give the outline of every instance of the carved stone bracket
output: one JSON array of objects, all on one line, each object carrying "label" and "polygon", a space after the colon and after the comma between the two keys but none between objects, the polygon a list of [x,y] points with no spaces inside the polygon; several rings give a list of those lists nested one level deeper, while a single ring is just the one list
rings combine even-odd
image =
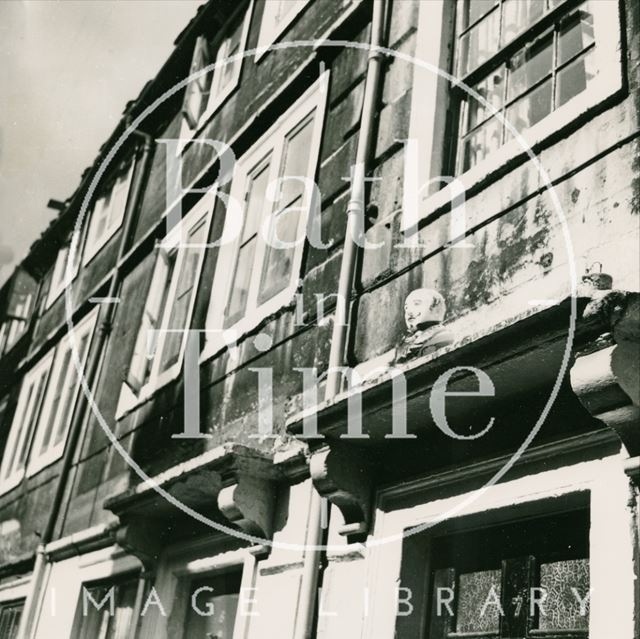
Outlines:
[{"label": "carved stone bracket", "polygon": [[154,570],[160,555],[163,545],[163,541],[165,537],[163,530],[159,529],[158,523],[147,518],[141,517],[130,517],[124,525],[122,525],[116,530],[115,537],[116,542],[126,551],[140,559],[145,569],[150,571]]},{"label": "carved stone bracket", "polygon": [[584,312],[584,319],[592,322],[596,320],[611,337],[613,345],[577,357],[570,374],[572,387],[579,400],[591,414],[615,430],[631,456],[640,455],[640,294],[621,291],[611,291],[593,299]]},{"label": "carved stone bracket", "polygon": [[342,442],[335,442],[312,453],[310,461],[310,472],[316,491],[340,509],[345,522],[339,532],[351,541],[358,541],[367,534],[371,520],[371,506],[373,490],[372,463],[362,450],[346,445]]},{"label": "carved stone bracket", "polygon": [[[277,484],[280,474],[270,456],[248,447],[234,444],[226,444],[173,467],[153,478],[153,482],[139,484],[105,502],[105,506],[120,518],[120,525],[116,537],[119,544],[140,558],[145,565],[153,563],[169,536],[166,532],[174,526],[177,519],[187,517],[180,511],[179,504],[203,513],[227,526],[231,523],[247,533],[262,538],[270,538],[273,531]],[[156,491],[156,487],[162,488],[162,494]]]},{"label": "carved stone bracket", "polygon": [[275,499],[275,484],[270,480],[239,473],[232,484],[223,488],[218,495],[218,505],[224,516],[248,534],[270,539],[273,530]]}]

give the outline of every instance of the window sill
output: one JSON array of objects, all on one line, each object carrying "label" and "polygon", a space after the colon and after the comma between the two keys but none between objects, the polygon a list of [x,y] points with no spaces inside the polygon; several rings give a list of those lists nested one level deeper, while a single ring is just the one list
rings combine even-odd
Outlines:
[{"label": "window sill", "polygon": [[270,47],[280,39],[284,35],[291,25],[300,15],[305,9],[311,0],[297,0],[298,6],[294,9],[292,9],[290,15],[286,17],[268,37],[262,36],[262,21],[264,18],[264,11],[261,20],[260,31],[257,44],[255,49],[254,62],[256,64],[265,57],[270,50]]},{"label": "window sill", "polygon": [[216,335],[205,339],[205,344],[198,360],[200,365],[218,355],[223,351],[234,347],[255,329],[261,325],[269,318],[290,306],[294,299],[298,284],[297,280],[294,286],[289,287],[266,302],[245,317],[226,329],[206,327],[205,336]]},{"label": "window sill", "polygon": [[0,486],[0,496],[8,493],[18,486],[22,481],[25,476],[25,472],[23,469],[21,472],[15,473],[4,480]]},{"label": "window sill", "polygon": [[90,247],[86,247],[82,259],[82,265],[87,266],[101,251],[104,247],[122,226],[122,219],[121,222],[111,230],[101,239]]},{"label": "window sill", "polygon": [[29,463],[26,472],[26,477],[28,478],[32,477],[49,466],[60,460],[63,454],[66,441],[66,435],[65,440],[60,444],[38,458]]},{"label": "window sill", "polygon": [[[615,97],[623,89],[622,74],[611,73],[608,77],[602,78],[590,90],[576,96],[536,125],[520,134],[524,141],[522,145],[518,139],[513,139],[478,164],[456,178],[454,182],[435,193],[426,197],[422,203],[417,220],[410,220],[411,224],[404,227],[405,231],[415,232],[419,224],[441,210],[450,207],[453,201],[461,197],[461,191],[465,194],[498,179],[504,170],[510,171],[512,167],[508,166],[525,160],[529,153],[536,154],[555,134],[559,134],[576,120],[601,107],[603,103]],[[543,166],[540,173],[546,176]]]},{"label": "window sill", "polygon": [[79,269],[76,269],[73,277],[70,282],[65,282],[63,286],[59,289],[54,292],[51,289],[47,297],[47,301],[45,305],[45,311],[50,309],[53,305],[63,294],[67,289],[67,288],[72,287],[79,273]]},{"label": "window sill", "polygon": [[137,396],[125,383],[122,384],[115,416],[116,421],[121,419],[151,399],[164,388],[172,382],[176,380],[182,370],[182,356],[179,361],[152,382],[150,382],[141,388],[140,392]]},{"label": "window sill", "polygon": [[214,102],[206,108],[199,120],[196,128],[190,130],[184,116],[182,116],[181,128],[179,142],[176,146],[176,157],[180,156],[189,144],[201,138],[206,128],[210,123],[212,119],[226,103],[237,89],[239,85],[239,76],[238,79],[234,82],[218,96]]}]

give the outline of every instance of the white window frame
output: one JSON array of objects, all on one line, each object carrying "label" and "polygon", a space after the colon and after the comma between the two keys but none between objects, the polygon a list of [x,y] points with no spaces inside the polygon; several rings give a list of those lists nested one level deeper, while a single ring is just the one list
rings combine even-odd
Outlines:
[{"label": "white window frame", "polygon": [[[33,425],[36,420],[43,402],[46,398],[49,374],[54,356],[54,349],[51,349],[24,377],[0,467],[0,494],[4,494],[14,488],[22,481],[29,463],[28,454],[29,441],[33,431]],[[30,403],[36,401],[28,390],[39,379],[44,386],[43,394],[37,405]],[[26,450],[27,455],[22,466],[16,466],[16,456],[20,450]],[[30,409],[28,419],[25,415],[26,409]]]},{"label": "white window frame", "polygon": [[[125,381],[122,385],[116,416],[118,418],[147,399],[159,389],[177,377],[181,370],[186,346],[186,332],[190,325],[197,296],[198,286],[208,245],[207,241],[197,245],[183,244],[183,238],[187,238],[187,230],[196,226],[204,220],[204,236],[208,239],[217,192],[217,185],[214,185],[194,206],[183,219],[173,227],[159,245],[159,250],[167,252],[177,250],[176,263],[169,282],[165,301],[160,311],[161,323],[159,328],[155,330],[157,338],[148,379],[136,394]],[[159,371],[167,332],[165,331],[170,315],[166,310],[173,305],[186,248],[201,248],[197,269],[187,312],[185,330],[180,349],[178,361],[164,371]],[[159,255],[153,268],[155,274],[158,262],[163,257]]]},{"label": "white window frame", "polygon": [[79,271],[80,261],[80,256],[76,254],[76,258],[72,266],[72,270],[70,274],[67,273],[67,264],[70,253],[70,244],[66,243],[58,251],[55,264],[53,268],[50,285],[45,304],[45,310],[51,307],[53,303],[57,300],[66,288],[72,284]]},{"label": "white window frame", "polygon": [[10,318],[6,319],[0,326],[0,353],[10,350],[17,342],[27,329],[31,309],[32,295],[27,293],[22,302],[16,305],[12,313],[9,314]]},{"label": "white window frame", "polygon": [[[249,298],[242,318],[231,326],[224,326],[233,277],[229,273],[235,273],[237,258],[241,241],[241,232],[236,232],[234,239],[222,244],[218,256],[207,317],[206,341],[201,360],[207,359],[225,347],[227,335],[237,339],[254,328],[265,318],[274,313],[291,301],[298,287],[306,236],[306,228],[311,201],[307,201],[299,218],[296,232],[297,244],[294,251],[289,281],[284,289],[262,303],[258,302],[257,295]],[[325,71],[318,80],[235,164],[231,187],[230,201],[244,213],[245,197],[251,174],[260,163],[271,153],[269,183],[278,178],[286,135],[313,112],[314,116],[307,177],[313,181],[318,166],[326,103],[326,92],[320,88],[327,85],[329,72]],[[249,291],[256,292],[261,278],[266,246],[265,228],[270,229],[270,225],[262,223],[259,228]],[[226,217],[224,234],[230,237],[234,231],[227,231],[228,226],[237,226],[237,220]]]},{"label": "white window frame", "polygon": [[[143,628],[144,636],[165,636],[168,627],[183,628],[186,621],[186,610],[184,605],[180,606],[180,598],[187,582],[212,574],[219,574],[230,571],[241,571],[241,579],[240,592],[246,592],[246,599],[257,599],[256,585],[258,576],[258,557],[268,554],[265,546],[237,547],[240,542],[226,538],[213,541],[209,538],[196,540],[189,543],[184,543],[168,548],[165,555],[166,559],[159,570],[155,585],[157,593],[161,601],[173,601],[176,605],[167,618],[159,614],[157,608],[151,607]],[[253,615],[239,613],[236,617],[233,635],[234,639],[245,639],[248,633],[251,620],[257,615],[257,605],[254,603]]]},{"label": "white window frame", "polygon": [[[124,201],[121,207],[117,210],[113,211],[113,200],[111,200],[106,213],[107,220],[104,230],[100,236],[96,236],[97,231],[96,227],[99,219],[96,214],[98,207],[103,213],[105,208],[101,204],[105,198],[105,191],[101,192],[99,197],[96,197],[92,207],[88,222],[88,226],[85,245],[82,257],[82,265],[88,264],[91,260],[103,247],[122,225],[127,207],[133,174],[137,163],[135,157],[133,156],[126,160],[129,164],[124,181],[121,187],[124,191]],[[117,179],[109,188],[110,195],[114,187],[121,180]]]},{"label": "white window frame", "polygon": [[[184,114],[184,105],[181,126],[180,138],[184,143],[178,147],[180,151],[185,142],[194,137],[196,133],[222,106],[236,89],[241,75],[251,19],[253,12],[254,0],[250,0],[246,7],[242,21],[239,51],[234,56],[241,56],[235,65],[232,76],[229,81],[224,87],[220,87],[220,79],[227,65],[218,63],[227,57],[231,36],[235,30],[234,26],[239,26],[237,21],[238,15],[234,17],[226,29],[224,38],[220,40],[215,55],[215,61],[216,65],[213,70],[207,103],[194,126],[191,126]],[[192,74],[199,71],[197,58],[200,54],[198,48],[202,46],[210,47],[210,45],[201,43],[199,39],[194,50],[190,73]],[[193,83],[189,82],[185,89],[185,105]],[[206,78],[206,74],[191,82],[196,83]],[[209,57],[205,66],[211,65],[213,61]]]},{"label": "white window frame", "polygon": [[[430,195],[426,185],[434,178],[448,171],[443,162],[444,152],[443,119],[449,106],[448,91],[442,91],[446,82],[437,75],[420,65],[420,60],[439,68],[448,68],[443,54],[448,44],[444,32],[450,28],[455,6],[446,0],[433,0],[427,3],[419,3],[418,35],[414,69],[409,138],[415,140],[420,153],[417,163],[405,162],[405,184],[416,185],[417,189],[405,189],[403,206],[405,210],[417,211],[417,219],[403,218],[403,226],[406,230],[457,198],[465,191],[475,186],[517,157],[525,155],[526,151],[517,139],[512,139],[465,172],[456,176],[453,183]],[[585,113],[610,98],[623,88],[622,65],[623,56],[621,22],[618,1],[590,0],[589,4],[594,16],[595,54],[600,72],[584,91],[578,94],[521,134],[528,147],[535,147]],[[457,0],[460,11],[464,0]],[[440,25],[440,29],[434,29],[434,25]],[[452,37],[457,38],[454,28]]]},{"label": "white window frame", "polygon": [[[59,342],[56,348],[46,392],[35,425],[35,433],[25,475],[29,477],[61,458],[65,448],[72,417],[77,401],[80,388],[80,380],[75,360],[80,356],[78,349],[82,339],[87,338],[86,346],[80,364],[84,371],[94,332],[98,311],[97,307]],[[55,415],[51,413],[54,390],[62,373],[61,367],[66,351],[70,351],[70,358],[63,393]],[[40,452],[47,425],[52,420],[50,437],[53,442],[58,434],[62,433],[59,444],[51,445],[45,450]],[[62,407],[66,407],[69,411],[63,414]]]},{"label": "white window frame", "polygon": [[[49,448],[41,455],[34,458],[34,452],[41,443],[45,426],[50,416],[51,389],[55,387],[56,377],[59,372],[60,353],[64,352],[64,347],[69,343],[75,347],[82,336],[89,335],[84,361],[89,349],[98,309],[94,309],[87,317],[74,328],[73,332],[66,335],[57,346],[49,350],[46,354],[24,377],[0,468],[0,494],[7,492],[19,484],[25,476],[31,476],[46,466],[56,461],[61,457],[65,447],[71,418],[79,390],[78,381],[73,390],[66,390],[72,393],[70,400],[70,412],[66,415],[57,415],[52,435],[61,428],[65,428],[64,435],[58,445]],[[30,403],[35,400],[29,391],[34,382],[39,379],[43,385],[42,396],[36,405]],[[16,453],[21,450],[26,450],[26,457],[21,467],[16,467]],[[28,408],[29,416],[24,415]],[[77,372],[74,366],[73,371]]]},{"label": "white window frame", "polygon": [[[541,470],[540,459],[554,459],[553,443],[545,455],[519,462],[532,464],[522,476],[481,487],[489,473],[485,462],[470,464],[465,468],[395,485],[378,493],[373,537],[375,541],[394,537],[399,541],[405,537],[408,529],[446,520],[453,523],[461,516],[480,515],[488,521],[504,520],[501,514],[521,508],[537,514],[552,512],[554,502],[562,509],[562,502],[582,493],[588,497],[591,524],[589,545],[590,583],[595,585],[590,603],[589,626],[589,639],[633,639],[633,597],[634,581],[632,556],[631,515],[627,507],[628,479],[624,471],[625,455],[621,453],[601,459],[563,466],[559,460],[549,469]],[[369,602],[372,613],[365,621],[363,636],[393,636],[396,622],[397,600],[394,595],[402,561],[402,543],[376,544],[368,558],[370,568],[366,581],[372,585]],[[616,610],[617,627],[612,629],[611,610]],[[474,479],[474,488],[464,488]],[[409,504],[407,494],[412,496]]]},{"label": "white window frame", "polygon": [[[47,602],[55,600],[56,606],[47,605],[43,606],[38,620],[35,635],[39,639],[45,637],[72,637],[78,604],[82,607],[82,585],[89,585],[93,582],[111,579],[116,580],[128,573],[142,570],[142,563],[136,558],[116,545],[59,559],[52,564],[52,569],[47,581],[45,598]],[[66,542],[69,550],[75,543],[74,534],[48,545],[46,550],[54,553],[54,547]]]},{"label": "white window frame", "polygon": [[256,48],[255,61],[259,60],[269,51],[269,47],[288,29],[290,25],[304,9],[310,0],[283,0],[287,2],[295,3],[295,6],[291,8],[284,19],[280,20],[276,12],[280,5],[281,0],[265,0],[263,12],[261,20],[258,42]]}]

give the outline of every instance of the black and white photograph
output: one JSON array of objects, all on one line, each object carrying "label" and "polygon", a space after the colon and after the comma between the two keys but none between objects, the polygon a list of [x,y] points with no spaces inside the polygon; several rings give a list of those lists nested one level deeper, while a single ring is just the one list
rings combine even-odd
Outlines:
[{"label": "black and white photograph", "polygon": [[0,0],[0,639],[640,639],[640,4],[635,0]]}]

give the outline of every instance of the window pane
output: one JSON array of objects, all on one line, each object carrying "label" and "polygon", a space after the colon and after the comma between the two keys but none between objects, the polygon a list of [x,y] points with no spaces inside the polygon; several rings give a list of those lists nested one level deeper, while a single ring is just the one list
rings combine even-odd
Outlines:
[{"label": "window pane", "polygon": [[[266,301],[289,286],[292,277],[293,261],[295,253],[295,247],[283,248],[274,248],[272,239],[266,249],[265,257],[260,288],[259,303]],[[300,208],[302,204],[302,198],[299,198],[292,206],[279,214],[271,230],[271,238],[276,237],[278,241],[287,244],[295,241],[300,215]]]},{"label": "window pane", "polygon": [[201,257],[204,249],[203,245],[206,241],[206,219],[202,219],[189,233],[186,239],[186,246],[181,249],[184,253],[177,282],[174,302],[170,311],[171,313],[166,328],[170,330],[165,336],[162,359],[160,368],[161,372],[167,369],[178,361],[187,326],[187,320],[194,292]]},{"label": "window pane", "polygon": [[69,367],[73,365],[71,361],[71,349],[65,345],[62,362],[56,370],[55,388],[53,397],[46,421],[44,433],[41,446],[40,453],[44,453],[49,447],[50,439],[54,424],[59,418],[59,407],[61,398],[65,389],[67,389],[71,379],[68,379]]},{"label": "window pane", "polygon": [[576,559],[575,560],[559,561],[548,563],[543,563],[540,567],[540,586],[548,594],[543,607],[546,614],[539,616],[539,629],[551,631],[560,630],[588,630],[588,603],[584,608],[585,615],[580,615],[580,607],[572,588],[575,588],[581,600],[585,599],[589,591],[589,559]]},{"label": "window pane", "polygon": [[510,100],[523,93],[547,75],[551,73],[553,61],[553,39],[551,34],[543,39],[519,51],[509,62],[509,76],[508,99]]},{"label": "window pane", "polygon": [[231,289],[231,293],[227,308],[225,326],[226,327],[230,326],[241,317],[246,308],[251,277],[253,266],[257,238],[255,236],[241,248],[238,253],[236,269]]},{"label": "window pane", "polygon": [[[479,94],[492,106],[498,111],[502,105],[504,89],[504,66],[502,66],[493,72],[486,78],[477,84],[472,88]],[[492,112],[475,98],[470,97],[468,103],[468,125],[465,132],[472,129],[492,115]]]},{"label": "window pane", "polygon": [[13,468],[16,470],[21,468],[25,465],[29,439],[28,434],[31,430],[32,424],[36,417],[43,397],[45,386],[46,374],[39,375],[33,386],[21,425],[22,432],[19,449],[16,456],[16,463]]},{"label": "window pane", "polygon": [[575,96],[584,91],[591,80],[593,80],[597,73],[594,62],[594,56],[590,52],[579,58],[560,71],[557,78],[557,105],[560,106]]},{"label": "window pane", "polygon": [[[552,89],[551,80],[549,80],[516,102],[507,109],[506,119],[519,133],[534,125],[550,113],[552,109]],[[507,137],[511,137],[510,131],[507,129]]]},{"label": "window pane", "polygon": [[135,603],[137,588],[137,579],[133,579],[125,583],[119,585],[116,589],[115,615],[110,619],[109,627],[105,639],[127,639],[133,618],[133,610]]},{"label": "window pane", "polygon": [[277,204],[281,208],[289,206],[291,202],[302,195],[304,191],[303,182],[297,179],[283,179],[289,177],[308,177],[309,156],[311,144],[313,118],[311,115],[302,126],[297,128],[287,140],[283,165],[280,197]]},{"label": "window pane", "polygon": [[[233,633],[237,610],[240,586],[240,576],[237,572],[231,574],[214,576],[193,582],[189,594],[184,637],[191,639],[207,639],[215,637],[217,639],[233,639]],[[192,606],[192,596],[195,600]]]},{"label": "window pane", "polygon": [[[230,58],[239,53],[240,49],[242,35],[244,28],[244,17],[225,43],[225,58]],[[242,61],[240,57],[236,60],[225,64],[215,69],[221,74],[220,89],[224,89],[233,79],[236,71]]]},{"label": "window pane", "polygon": [[542,16],[545,8],[545,4],[543,0],[506,0],[503,5],[503,14],[502,43],[506,44],[523,31],[529,27]]},{"label": "window pane", "polygon": [[485,124],[471,134],[463,141],[462,150],[463,159],[462,164],[462,171],[465,171],[475,165],[491,153],[499,148],[501,144],[502,125],[497,118],[492,118]]},{"label": "window pane", "polygon": [[[66,382],[66,389],[61,406],[56,419],[57,423],[57,427],[53,444],[55,446],[62,442],[71,419],[71,414],[78,389],[80,379],[75,364],[72,358],[68,363],[68,369],[65,376]],[[88,333],[82,336],[77,346],[78,350],[78,358],[83,365],[86,360],[87,350],[89,342],[90,334]],[[52,411],[51,415],[55,414]]]},{"label": "window pane", "polygon": [[248,239],[256,234],[263,215],[267,207],[265,195],[269,177],[269,169],[270,165],[268,162],[261,165],[257,171],[253,174],[246,197],[246,201],[244,227],[241,242],[243,243]]},{"label": "window pane", "polygon": [[17,636],[19,625],[24,606],[24,601],[3,604],[0,608],[0,639],[15,639]]},{"label": "window pane", "polygon": [[498,10],[494,10],[486,17],[460,38],[460,58],[459,71],[460,75],[465,75],[472,70],[481,64],[498,51],[499,45],[499,23],[500,13]]},{"label": "window pane", "polygon": [[[77,630],[74,634],[74,639],[127,639],[133,617],[133,611],[137,589],[138,581],[137,576],[118,583],[110,583],[93,586],[82,586],[76,613],[77,620]],[[96,607],[95,601],[99,606],[110,593],[113,600],[113,615],[110,614],[110,602],[108,598],[99,611]],[[86,601],[86,615],[84,614],[85,606],[82,601]]]},{"label": "window pane", "polygon": [[486,14],[489,10],[495,6],[497,0],[466,0],[465,3],[463,13],[463,29],[466,29],[470,25],[477,21],[480,17]]},{"label": "window pane", "polygon": [[559,33],[558,48],[558,64],[562,64],[569,60],[594,42],[593,16],[588,10],[588,3],[585,3],[580,9],[573,14],[563,26]]},{"label": "window pane", "polygon": [[480,633],[497,632],[499,628],[499,610],[497,605],[486,606],[483,612],[483,607],[488,599],[492,601],[500,601],[501,591],[501,570],[488,570],[487,571],[475,572],[460,575],[458,587],[458,603],[457,608],[456,631],[460,633]]}]

